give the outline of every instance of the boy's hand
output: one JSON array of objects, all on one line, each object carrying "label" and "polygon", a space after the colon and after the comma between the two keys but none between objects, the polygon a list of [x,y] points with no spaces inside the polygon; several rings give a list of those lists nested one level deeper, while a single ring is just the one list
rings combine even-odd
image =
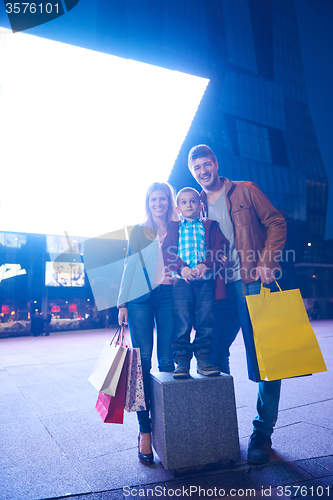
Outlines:
[{"label": "boy's hand", "polygon": [[185,266],[181,271],[181,275],[187,283],[196,279],[196,275],[195,270],[187,266]]},{"label": "boy's hand", "polygon": [[196,274],[196,279],[201,279],[206,273],[210,271],[210,269],[203,263],[199,263],[194,270]]}]

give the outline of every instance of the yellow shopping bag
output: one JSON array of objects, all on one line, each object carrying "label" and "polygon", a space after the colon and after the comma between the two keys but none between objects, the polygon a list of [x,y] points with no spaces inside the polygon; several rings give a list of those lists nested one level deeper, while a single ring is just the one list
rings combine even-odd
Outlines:
[{"label": "yellow shopping bag", "polygon": [[274,380],[311,374],[328,370],[327,369],[315,335],[308,318],[301,295],[300,290],[290,290],[284,291],[272,292],[262,286],[260,294],[245,296],[251,320],[255,345],[261,380]]}]

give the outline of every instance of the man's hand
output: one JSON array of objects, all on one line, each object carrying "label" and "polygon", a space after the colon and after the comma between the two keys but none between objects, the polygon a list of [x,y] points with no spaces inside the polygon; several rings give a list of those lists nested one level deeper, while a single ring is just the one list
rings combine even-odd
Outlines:
[{"label": "man's hand", "polygon": [[185,266],[181,271],[181,275],[187,283],[196,279],[196,275],[195,270],[187,266]]},{"label": "man's hand", "polygon": [[210,271],[210,270],[204,263],[200,263],[195,267],[193,271],[195,272],[196,279],[201,279],[206,273]]},{"label": "man's hand", "polygon": [[275,280],[275,276],[274,271],[267,267],[263,266],[257,266],[256,269],[256,280],[261,279],[262,284],[268,284],[274,281]]},{"label": "man's hand", "polygon": [[128,325],[128,309],[125,307],[121,307],[120,309],[119,307],[118,318],[118,323],[121,327],[123,324]]}]

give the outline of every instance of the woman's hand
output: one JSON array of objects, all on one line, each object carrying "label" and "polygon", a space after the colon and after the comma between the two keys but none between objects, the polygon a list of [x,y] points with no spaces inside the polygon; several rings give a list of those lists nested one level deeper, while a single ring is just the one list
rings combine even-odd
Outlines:
[{"label": "woman's hand", "polygon": [[128,325],[128,309],[125,307],[121,307],[120,309],[119,307],[118,318],[118,323],[121,327],[123,324]]},{"label": "woman's hand", "polygon": [[217,257],[217,261],[221,264],[222,269],[225,269],[228,263],[228,257],[225,255],[220,255]]}]

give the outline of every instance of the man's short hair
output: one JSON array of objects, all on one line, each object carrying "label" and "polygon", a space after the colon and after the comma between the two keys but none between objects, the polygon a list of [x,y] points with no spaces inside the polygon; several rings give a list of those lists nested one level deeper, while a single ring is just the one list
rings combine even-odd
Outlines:
[{"label": "man's short hair", "polygon": [[190,162],[199,158],[206,157],[210,158],[215,164],[217,164],[217,160],[215,155],[214,153],[209,146],[203,144],[199,144],[201,145],[194,146],[190,151],[188,155],[188,166],[190,169]]},{"label": "man's short hair", "polygon": [[177,193],[176,200],[176,205],[179,206],[178,204],[179,198],[184,192],[194,192],[197,196],[200,202],[201,200],[200,195],[198,191],[194,188],[190,187],[186,187],[182,189]]}]

